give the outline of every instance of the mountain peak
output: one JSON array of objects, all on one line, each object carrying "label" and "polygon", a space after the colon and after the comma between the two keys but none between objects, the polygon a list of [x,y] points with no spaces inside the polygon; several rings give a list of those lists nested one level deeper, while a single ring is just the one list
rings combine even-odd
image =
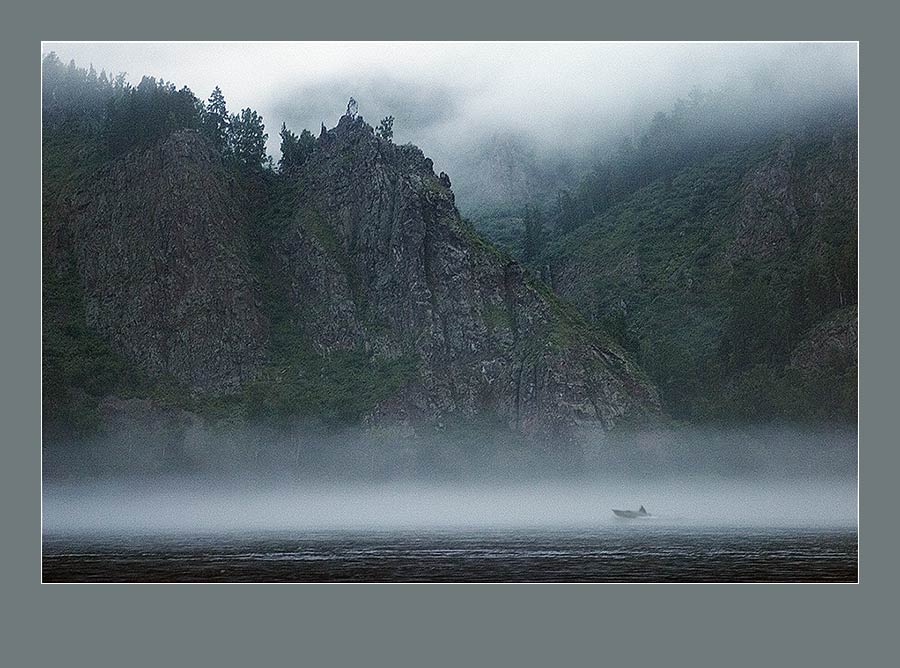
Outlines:
[{"label": "mountain peak", "polygon": [[281,240],[283,282],[292,286],[290,300],[305,333],[323,354],[360,349],[386,360],[412,360],[416,370],[389,400],[376,406],[371,415],[408,417],[430,423],[487,414],[522,430],[569,428],[584,423],[608,429],[630,415],[659,412],[656,391],[618,346],[593,334],[586,324],[568,312],[513,261],[478,236],[458,215],[447,174],[435,175],[432,162],[416,145],[396,145],[382,138],[358,115],[346,114],[321,138],[303,171],[294,221]]}]

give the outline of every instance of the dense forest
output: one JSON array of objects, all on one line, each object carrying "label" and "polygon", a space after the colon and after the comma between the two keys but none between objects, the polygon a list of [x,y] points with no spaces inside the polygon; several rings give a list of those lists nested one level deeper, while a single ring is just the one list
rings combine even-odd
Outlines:
[{"label": "dense forest", "polygon": [[659,112],[636,142],[627,137],[610,157],[601,161],[572,189],[486,211],[469,211],[479,231],[509,251],[591,319],[614,334],[637,358],[660,387],[666,408],[675,417],[693,422],[791,420],[856,421],[856,305],[857,301],[856,116],[854,99],[741,125],[725,122],[719,99],[696,92],[666,113]]}]

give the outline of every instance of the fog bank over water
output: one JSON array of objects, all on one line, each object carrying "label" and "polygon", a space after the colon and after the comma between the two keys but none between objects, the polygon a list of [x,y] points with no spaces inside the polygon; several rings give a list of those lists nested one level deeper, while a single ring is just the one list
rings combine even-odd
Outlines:
[{"label": "fog bank over water", "polygon": [[[646,432],[572,444],[522,444],[488,433],[447,436],[403,442],[374,438],[365,431],[305,438],[300,448],[298,438],[244,440],[243,452],[224,439],[204,455],[209,461],[191,460],[182,452],[173,460],[122,462],[113,470],[108,449],[105,469],[98,468],[88,446],[73,446],[64,455],[45,450],[44,531],[49,534],[106,531],[164,532],[245,531],[289,529],[390,529],[600,526],[615,522],[611,508],[635,509],[644,504],[652,516],[647,523],[752,526],[856,525],[856,438],[854,430],[759,430]],[[127,446],[117,456],[127,460]],[[265,442],[265,452],[253,448]]]},{"label": "fog bank over water", "polygon": [[612,508],[634,508],[644,504],[652,516],[634,522],[655,525],[766,526],[854,526],[856,519],[856,488],[853,480],[815,482],[717,481],[689,478],[667,481],[626,480],[571,483],[558,482],[487,485],[417,483],[256,485],[238,486],[190,479],[158,481],[155,485],[88,484],[45,487],[44,532],[50,534],[105,532],[217,532],[304,529],[346,529],[350,530],[532,527],[539,528],[591,527],[622,524],[610,513]]}]

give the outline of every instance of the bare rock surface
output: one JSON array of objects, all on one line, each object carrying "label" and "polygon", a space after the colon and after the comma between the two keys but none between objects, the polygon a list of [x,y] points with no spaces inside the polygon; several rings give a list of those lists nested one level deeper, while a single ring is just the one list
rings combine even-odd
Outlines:
[{"label": "bare rock surface", "polygon": [[181,131],[150,149],[133,152],[106,166],[76,199],[72,234],[77,262],[85,291],[87,324],[152,376],[170,375],[194,388],[214,392],[227,392],[251,377],[263,359],[267,344],[267,320],[262,311],[257,280],[248,266],[240,232],[241,213],[237,196],[218,157],[196,131]]}]

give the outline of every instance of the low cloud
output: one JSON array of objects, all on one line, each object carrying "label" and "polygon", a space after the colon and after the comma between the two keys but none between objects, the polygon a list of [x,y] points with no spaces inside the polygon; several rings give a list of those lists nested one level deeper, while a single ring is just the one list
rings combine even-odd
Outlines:
[{"label": "low cloud", "polygon": [[278,158],[278,131],[283,121],[296,132],[306,127],[317,134],[320,122],[332,127],[353,95],[366,119],[374,124],[384,115],[394,115],[395,141],[416,143],[459,183],[467,177],[459,172],[473,163],[487,138],[498,136],[511,138],[553,159],[566,152],[583,155],[612,145],[622,136],[639,132],[657,111],[665,111],[694,89],[723,95],[729,104],[723,111],[731,123],[743,123],[762,107],[775,114],[826,103],[834,99],[856,99],[857,49],[856,43],[374,43],[262,43],[149,44],[133,43],[45,43],[42,50],[111,72],[125,71],[133,83],[146,73],[189,87],[204,100],[215,85],[222,87],[231,110],[251,106],[263,115],[269,134],[269,152]]}]

